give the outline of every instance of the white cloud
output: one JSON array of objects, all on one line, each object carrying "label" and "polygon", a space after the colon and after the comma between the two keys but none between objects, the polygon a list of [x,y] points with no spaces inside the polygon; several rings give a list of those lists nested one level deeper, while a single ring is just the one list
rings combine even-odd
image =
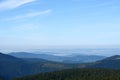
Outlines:
[{"label": "white cloud", "polygon": [[5,0],[1,2],[0,3],[0,9],[4,10],[9,9],[13,9],[17,7],[21,6],[28,3],[36,1],[37,0]]},{"label": "white cloud", "polygon": [[27,13],[23,15],[18,15],[14,17],[5,19],[6,21],[15,20],[28,18],[33,17],[44,15],[47,15],[51,12],[53,11],[50,9],[46,10],[37,12],[33,12]]}]

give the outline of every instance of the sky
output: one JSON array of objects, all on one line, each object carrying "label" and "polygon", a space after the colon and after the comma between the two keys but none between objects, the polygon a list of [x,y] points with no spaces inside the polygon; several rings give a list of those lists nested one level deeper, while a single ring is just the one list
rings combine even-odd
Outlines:
[{"label": "sky", "polygon": [[0,0],[0,48],[1,50],[8,49],[37,49],[47,47],[55,47],[66,46],[68,47],[73,46],[71,47],[78,46],[109,46],[119,46],[120,44],[120,0]]}]

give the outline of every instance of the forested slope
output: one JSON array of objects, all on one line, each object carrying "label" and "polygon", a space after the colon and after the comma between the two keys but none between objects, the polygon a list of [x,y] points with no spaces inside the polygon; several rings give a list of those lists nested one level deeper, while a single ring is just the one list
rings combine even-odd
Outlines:
[{"label": "forested slope", "polygon": [[16,80],[120,80],[120,70],[116,70],[104,69],[68,69],[70,70],[65,70],[53,72],[44,73],[36,75],[23,77],[24,78],[13,79]]}]

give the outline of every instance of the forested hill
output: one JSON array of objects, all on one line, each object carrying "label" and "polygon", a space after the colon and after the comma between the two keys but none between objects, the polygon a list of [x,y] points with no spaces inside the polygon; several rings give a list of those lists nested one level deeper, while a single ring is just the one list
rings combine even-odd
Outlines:
[{"label": "forested hill", "polygon": [[[40,73],[48,72],[52,71],[56,71],[65,69],[76,68],[99,68],[120,69],[120,56],[118,55],[107,58],[96,62],[91,63],[77,64],[68,64],[55,62],[42,59],[24,58],[25,59],[21,58],[17,58],[6,54],[0,53],[0,76],[5,80],[10,80],[12,78],[21,77],[29,75],[32,75]],[[66,75],[67,75],[67,73],[63,73]],[[95,73],[97,73],[96,71]],[[85,75],[87,75],[86,73]],[[92,74],[92,71],[91,72]],[[68,73],[69,75],[69,72]]]},{"label": "forested hill", "polygon": [[5,80],[10,80],[12,78],[18,77],[22,77],[28,75],[38,74],[39,73],[52,71],[66,69],[74,67],[74,65],[70,64],[65,64],[54,62],[48,61],[41,59],[22,59],[11,56],[6,54],[0,53],[0,76]]},{"label": "forested hill", "polygon": [[103,68],[116,69],[120,69],[120,55],[116,55],[114,56],[113,56],[106,58],[102,60],[91,63],[85,64],[80,65],[81,68],[83,65],[83,68]]},{"label": "forested hill", "polygon": [[0,74],[0,80],[3,80],[3,76],[2,78]]},{"label": "forested hill", "polygon": [[13,79],[16,80],[120,80],[120,70],[116,70],[102,69],[68,69],[70,70],[66,70],[53,72],[44,73],[36,75],[23,77],[24,78]]}]

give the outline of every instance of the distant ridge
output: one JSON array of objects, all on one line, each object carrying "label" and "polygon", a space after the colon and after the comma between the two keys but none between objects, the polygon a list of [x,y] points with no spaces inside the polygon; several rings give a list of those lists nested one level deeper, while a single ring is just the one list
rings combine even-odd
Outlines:
[{"label": "distant ridge", "polygon": [[28,58],[30,59],[26,58],[28,59],[17,58],[10,55],[5,54],[1,53],[0,54],[0,76],[4,78],[4,80],[10,80],[11,78],[20,77],[27,75],[38,74],[36,73],[47,72],[52,71],[65,69],[70,68],[74,67],[72,66],[74,65],[70,65],[54,62],[53,62],[41,59],[32,59]]},{"label": "distant ridge", "polygon": [[20,77],[28,75],[31,75],[39,73],[54,71],[66,69],[75,68],[100,68],[115,69],[120,69],[120,58],[119,60],[120,56],[118,55],[117,55],[103,59],[103,60],[96,61],[96,62],[77,64],[68,64],[55,62],[42,59],[38,58],[40,59],[36,58],[17,58],[7,54],[0,53],[0,76],[6,80],[10,80],[11,78]]},{"label": "distant ridge", "polygon": [[101,60],[105,58],[105,56],[90,55],[79,55],[65,56],[58,56],[47,54],[47,52],[42,52],[38,54],[25,52],[13,52],[8,54],[11,55],[15,57],[22,58],[39,58],[51,61],[59,62],[66,63],[83,63],[94,62],[98,60]]},{"label": "distant ridge", "polygon": [[5,61],[8,62],[6,61],[11,62],[12,61],[17,62],[15,61],[19,62],[22,62],[23,60],[19,58],[17,58],[13,56],[6,54],[4,54],[0,52],[0,63],[1,61]]},{"label": "distant ridge", "polygon": [[83,64],[81,65],[84,66],[86,68],[105,68],[116,69],[120,69],[120,55],[117,55],[113,56],[106,58],[105,59],[94,62],[93,63]]},{"label": "distant ridge", "polygon": [[103,60],[120,60],[120,55],[115,55],[111,57],[109,57]]}]

